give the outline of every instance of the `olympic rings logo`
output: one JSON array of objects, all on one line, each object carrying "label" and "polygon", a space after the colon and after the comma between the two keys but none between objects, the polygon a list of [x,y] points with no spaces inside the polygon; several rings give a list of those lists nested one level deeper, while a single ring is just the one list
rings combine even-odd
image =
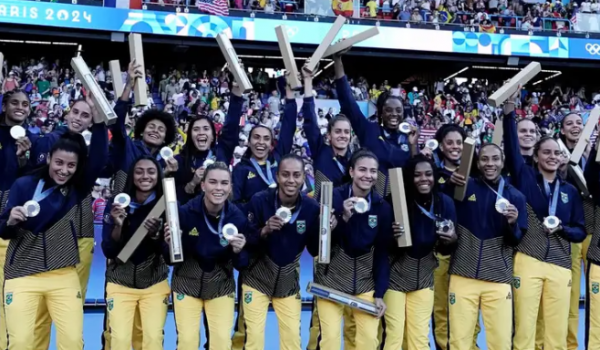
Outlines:
[{"label": "olympic rings logo", "polygon": [[600,54],[600,44],[593,44],[589,43],[585,45],[586,52],[587,51],[592,55],[596,55]]}]

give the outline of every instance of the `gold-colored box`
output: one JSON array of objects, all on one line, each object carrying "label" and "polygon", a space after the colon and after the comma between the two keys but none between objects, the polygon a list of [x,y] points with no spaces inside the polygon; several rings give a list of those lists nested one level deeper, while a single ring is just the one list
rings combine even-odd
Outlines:
[{"label": "gold-colored box", "polygon": [[373,303],[361,299],[355,296],[340,292],[310,281],[307,287],[307,292],[316,297],[329,300],[370,314],[376,316],[378,315],[379,311],[378,307]]},{"label": "gold-colored box", "polygon": [[461,175],[464,176],[467,183],[463,186],[455,186],[454,199],[460,201],[464,200],[465,195],[467,190],[467,186],[469,178],[469,173],[471,168],[474,155],[475,147],[476,140],[468,137],[464,140],[462,153],[461,160],[459,167],[456,171]]},{"label": "gold-colored box", "polygon": [[169,246],[171,263],[178,263],[184,260],[181,234],[181,230],[178,213],[178,206],[175,182],[175,178],[165,178],[163,181],[163,186],[166,215],[166,219],[171,232],[171,238]]},{"label": "gold-colored box", "polygon": [[233,75],[236,82],[244,93],[250,92],[253,88],[251,83],[245,71],[240,64],[238,56],[229,39],[225,33],[221,32],[216,37],[216,39],[224,57],[226,60],[229,69]]},{"label": "gold-colored box", "polygon": [[389,180],[390,182],[394,216],[395,221],[399,223],[404,230],[404,234],[400,237],[397,240],[398,247],[408,247],[412,246],[412,241],[409,217],[407,208],[407,204],[404,187],[402,168],[394,168],[389,170]]},{"label": "gold-colored box", "polygon": [[[125,263],[127,262],[144,239],[148,235],[148,230],[143,226],[145,225],[140,225],[133,235],[125,245],[118,255],[117,258],[120,262]],[[165,210],[165,201],[163,195],[157,202],[154,207],[148,215],[144,221],[154,217],[161,217]]]},{"label": "gold-colored box", "polygon": [[83,85],[87,91],[91,93],[91,96],[96,108],[98,117],[101,120],[95,120],[96,123],[103,122],[109,125],[114,124],[117,120],[117,116],[107,99],[103,91],[98,84],[82,57],[78,56],[72,58],[71,65],[75,72],[80,78]]},{"label": "gold-colored box", "polygon": [[333,206],[333,182],[321,182],[320,202],[321,206],[320,219],[320,233],[318,263],[323,264],[330,264],[331,237],[331,225],[330,223]]},{"label": "gold-colored box", "polygon": [[145,68],[143,48],[142,35],[137,33],[131,33],[128,38],[129,44],[130,58],[132,61],[135,60],[136,64],[141,66],[142,77],[138,78],[135,84],[134,91],[134,98],[136,107],[141,106],[148,106],[148,96],[145,72],[146,72]]}]

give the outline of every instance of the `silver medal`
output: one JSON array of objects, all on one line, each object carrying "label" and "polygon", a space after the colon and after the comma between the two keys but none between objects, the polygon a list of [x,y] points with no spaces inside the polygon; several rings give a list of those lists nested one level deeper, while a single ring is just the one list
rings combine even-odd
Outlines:
[{"label": "silver medal", "polygon": [[165,160],[165,161],[173,157],[174,153],[173,154],[173,150],[168,147],[164,147],[160,150],[160,154],[161,158]]},{"label": "silver medal", "polygon": [[84,130],[81,134],[84,138],[86,145],[88,145],[89,146],[91,142],[92,134],[90,131],[86,130]]},{"label": "silver medal", "polygon": [[10,129],[10,135],[15,139],[17,139],[26,136],[26,131],[22,126],[16,125]]},{"label": "silver medal", "polygon": [[543,223],[545,227],[549,229],[550,230],[554,229],[558,227],[560,223],[560,220],[555,216],[549,216],[545,218]]},{"label": "silver medal", "polygon": [[292,213],[290,209],[285,207],[279,207],[281,208],[277,209],[276,214],[278,216],[283,220],[285,224],[289,223],[292,217]]},{"label": "silver medal", "polygon": [[498,199],[495,204],[495,208],[499,213],[503,214],[510,204],[510,203],[507,199],[504,198]]},{"label": "silver medal", "polygon": [[430,139],[425,142],[425,146],[433,151],[437,149],[439,145],[437,140],[433,139]]},{"label": "silver medal", "polygon": [[225,225],[222,230],[222,234],[225,239],[229,241],[230,240],[237,234],[238,234],[238,230],[236,226],[235,225],[230,223]]},{"label": "silver medal", "polygon": [[404,122],[399,125],[399,131],[405,134],[407,134],[411,132],[412,130],[412,128],[410,124],[406,122]]},{"label": "silver medal", "polygon": [[125,193],[121,193],[116,196],[115,195],[114,203],[116,203],[123,208],[124,208],[128,207],[131,201],[131,199],[129,195]]},{"label": "silver medal", "polygon": [[205,168],[215,163],[215,161],[211,159],[206,159],[203,163],[203,167]]},{"label": "silver medal", "polygon": [[354,209],[356,212],[357,213],[361,214],[365,213],[369,210],[369,206],[368,201],[363,198],[358,198],[354,204]]},{"label": "silver medal", "polygon": [[448,220],[440,220],[442,221],[437,221],[436,224],[437,230],[443,232],[447,232],[451,231],[454,227],[454,225],[452,221]]},{"label": "silver medal", "polygon": [[38,202],[33,200],[31,200],[26,202],[23,206],[26,212],[27,217],[34,217],[38,215],[40,211],[40,206]]}]

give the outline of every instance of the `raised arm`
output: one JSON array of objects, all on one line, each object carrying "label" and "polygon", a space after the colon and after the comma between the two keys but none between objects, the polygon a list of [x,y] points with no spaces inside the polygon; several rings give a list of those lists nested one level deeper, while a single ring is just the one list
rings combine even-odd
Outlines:
[{"label": "raised arm", "polygon": [[597,137],[597,141],[590,153],[584,171],[584,175],[589,193],[591,194],[597,206],[600,205],[600,164],[596,163],[595,159],[598,151],[598,142],[600,142],[600,137]]},{"label": "raised arm", "polygon": [[286,100],[284,108],[284,113],[277,145],[274,151],[281,157],[291,152],[293,144],[293,141],[296,130],[296,121],[298,113],[297,104],[294,96],[294,92],[286,81]]},{"label": "raised arm", "polygon": [[[341,111],[350,121],[353,129],[362,145],[366,144],[367,138],[370,136],[378,137],[378,124],[370,123],[360,109],[352,93],[349,83],[345,74],[344,67],[340,56],[334,56],[334,64],[336,84],[336,88],[341,109]],[[376,132],[372,134],[374,130]]]},{"label": "raised arm", "polygon": [[319,153],[323,144],[323,138],[319,128],[315,111],[315,105],[313,93],[312,76],[303,70],[304,82],[304,99],[302,108],[304,121],[303,128],[305,132],[310,151],[316,157]]},{"label": "raised arm", "polygon": [[511,179],[517,180],[517,182],[512,181],[518,189],[521,184],[519,180],[523,175],[524,170],[527,165],[524,158],[520,152],[514,109],[514,104],[506,104],[504,108],[503,129],[503,139],[506,164],[511,175]]},{"label": "raised arm", "polygon": [[91,188],[95,183],[100,174],[106,165],[106,161],[108,158],[108,138],[106,125],[103,122],[92,125],[92,136],[89,149],[88,160],[86,166],[84,178],[85,184],[85,188]]},{"label": "raised arm", "polygon": [[230,102],[229,107],[221,133],[218,139],[217,150],[217,160],[222,161],[228,164],[231,162],[235,148],[238,143],[240,127],[240,120],[242,113],[242,109],[244,101],[240,89],[235,83],[230,93]]}]

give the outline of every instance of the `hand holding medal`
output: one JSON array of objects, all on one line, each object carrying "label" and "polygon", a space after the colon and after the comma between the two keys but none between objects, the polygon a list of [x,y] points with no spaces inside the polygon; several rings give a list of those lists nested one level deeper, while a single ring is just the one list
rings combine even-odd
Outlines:
[{"label": "hand holding medal", "polygon": [[223,228],[222,233],[223,237],[227,240],[229,244],[232,248],[234,253],[236,254],[240,253],[244,246],[245,246],[246,242],[245,236],[243,234],[239,234],[236,226],[232,224],[226,224]]}]

